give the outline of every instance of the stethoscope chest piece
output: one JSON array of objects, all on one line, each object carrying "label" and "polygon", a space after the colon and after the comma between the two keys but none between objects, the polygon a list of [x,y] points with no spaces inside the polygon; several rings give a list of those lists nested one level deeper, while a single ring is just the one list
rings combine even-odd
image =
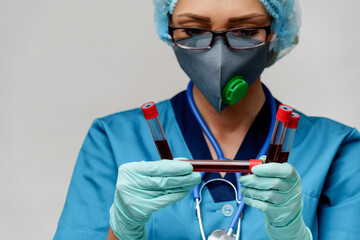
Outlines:
[{"label": "stethoscope chest piece", "polygon": [[227,231],[224,229],[219,229],[214,231],[208,236],[208,240],[234,240],[235,238],[235,236],[232,232],[230,236],[228,234],[227,236]]}]

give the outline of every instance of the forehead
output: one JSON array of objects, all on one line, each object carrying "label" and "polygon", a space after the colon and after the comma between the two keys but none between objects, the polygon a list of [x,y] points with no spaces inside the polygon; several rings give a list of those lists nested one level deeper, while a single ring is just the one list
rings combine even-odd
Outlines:
[{"label": "forehead", "polygon": [[184,13],[184,12],[196,14],[216,17],[216,16],[229,17],[229,18],[234,16],[245,15],[253,13],[260,13],[268,15],[266,10],[262,3],[259,2],[259,0],[179,0],[174,10],[174,15]]}]

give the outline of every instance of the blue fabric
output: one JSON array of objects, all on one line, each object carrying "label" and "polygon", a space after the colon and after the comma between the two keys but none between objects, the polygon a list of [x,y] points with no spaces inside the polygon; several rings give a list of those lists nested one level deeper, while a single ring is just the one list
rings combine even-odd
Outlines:
[{"label": "blue fabric", "polygon": [[[358,182],[360,178],[360,133],[354,129],[325,118],[311,117],[301,114],[300,124],[295,136],[289,163],[295,167],[302,179],[304,208],[303,217],[306,224],[311,230],[315,239],[357,239],[360,234],[360,186]],[[113,199],[118,167],[123,163],[142,160],[153,161],[159,158],[147,124],[143,117],[141,110],[136,109],[119,113],[95,120],[89,131],[80,152],[74,171],[65,205],[62,213],[54,239],[58,240],[85,239],[106,239],[109,227],[109,210]],[[183,239],[200,239],[200,233],[195,213],[195,205],[191,193],[186,198],[168,207],[153,214],[146,226],[148,234],[148,239]],[[183,137],[170,102],[168,100],[157,104],[161,121],[171,149],[175,157],[193,158]],[[215,229],[228,227],[232,217],[225,217],[220,211],[226,202],[236,207],[235,201],[215,203],[206,187],[203,192],[202,211],[206,236]],[[263,214],[256,209],[245,206],[240,239],[268,239],[265,232]]]},{"label": "blue fabric", "polygon": [[[190,109],[186,96],[186,92],[182,91],[170,100],[174,111],[177,122],[188,147],[194,159],[212,159],[209,149],[201,131],[201,129]],[[270,105],[267,100],[254,121],[236,155],[235,159],[241,160],[246,159],[254,159],[257,155],[264,143],[270,127],[270,118],[271,114],[270,109]],[[212,197],[215,202],[229,201],[235,199],[234,191],[232,187],[227,184],[224,184],[219,182],[215,182],[207,185]],[[204,177],[205,182],[215,178],[221,178],[220,173],[207,173]],[[235,174],[227,173],[224,178],[236,186]]]}]

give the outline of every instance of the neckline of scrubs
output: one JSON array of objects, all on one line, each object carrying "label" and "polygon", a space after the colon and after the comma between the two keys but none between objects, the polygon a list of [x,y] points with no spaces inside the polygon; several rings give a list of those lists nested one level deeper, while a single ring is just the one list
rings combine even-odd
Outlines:
[{"label": "neckline of scrubs", "polygon": [[[186,98],[186,92],[184,91],[178,94],[171,99],[170,100],[175,116],[177,122],[185,142],[194,159],[211,159],[211,155],[199,125],[192,113]],[[248,131],[236,155],[235,159],[248,159],[255,158],[260,150],[264,142],[268,133],[270,125],[270,105],[267,99],[266,100],[260,111]],[[219,183],[213,183],[207,186],[215,203],[234,200],[235,196],[232,187],[227,184]],[[220,173],[207,173],[204,177],[203,183],[215,178],[221,178]],[[224,178],[236,186],[236,180],[234,174],[227,173]]]}]

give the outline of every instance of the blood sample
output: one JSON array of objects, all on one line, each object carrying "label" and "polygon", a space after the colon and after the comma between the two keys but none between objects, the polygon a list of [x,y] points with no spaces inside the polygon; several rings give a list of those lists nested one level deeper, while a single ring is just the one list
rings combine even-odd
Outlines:
[{"label": "blood sample", "polygon": [[281,151],[279,157],[279,162],[282,163],[287,162],[290,152],[285,152]]},{"label": "blood sample", "polygon": [[288,160],[292,144],[295,134],[296,128],[297,128],[300,116],[300,115],[294,112],[293,112],[291,116],[291,119],[287,127],[288,128],[285,136],[284,141],[280,155],[280,161],[281,163],[289,161]]},{"label": "blood sample", "polygon": [[196,172],[226,172],[233,173],[237,172],[242,173],[251,173],[251,169],[252,167],[257,165],[262,164],[262,160],[181,160],[190,163],[193,167],[193,171]]},{"label": "blood sample", "polygon": [[167,140],[155,140],[155,143],[161,159],[173,159],[172,154],[169,147]]},{"label": "blood sample", "polygon": [[267,155],[267,160],[265,161],[270,162],[278,162],[275,160],[279,158],[277,157],[279,157],[281,152],[282,146],[281,144],[270,144]]},{"label": "blood sample", "polygon": [[173,160],[173,157],[171,152],[167,141],[160,121],[158,116],[158,112],[156,108],[156,106],[154,102],[149,102],[142,105],[141,108],[143,112],[144,116],[147,121],[153,137],[156,146],[161,159],[166,159]]},{"label": "blood sample", "polygon": [[280,154],[286,133],[287,129],[287,126],[291,119],[291,115],[293,110],[290,106],[284,105],[280,105],[276,116],[276,120],[273,132],[272,137],[268,151],[266,161],[266,163],[273,162],[280,162]]}]

